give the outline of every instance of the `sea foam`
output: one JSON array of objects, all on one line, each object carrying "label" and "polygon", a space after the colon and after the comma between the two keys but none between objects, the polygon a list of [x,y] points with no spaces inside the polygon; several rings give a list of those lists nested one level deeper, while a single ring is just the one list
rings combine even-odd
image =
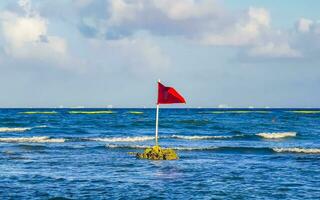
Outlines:
[{"label": "sea foam", "polygon": [[320,154],[320,149],[318,148],[273,148],[274,151],[279,153],[283,153],[287,152],[288,153],[297,153],[314,154]]},{"label": "sea foam", "polygon": [[[176,150],[187,151],[197,151],[214,150],[219,149],[219,147],[165,147],[163,148],[168,148]],[[123,145],[109,144],[105,146],[106,148],[117,149],[117,148],[122,149],[145,149],[150,147],[151,146],[139,145]]]},{"label": "sea foam", "polygon": [[7,127],[0,127],[0,132],[23,132],[25,131],[33,129],[29,127],[17,127],[13,128]]},{"label": "sea foam", "polygon": [[88,140],[94,141],[105,142],[137,142],[144,141],[153,140],[156,138],[152,136],[138,136],[136,137],[118,137],[102,138],[89,138]]},{"label": "sea foam", "polygon": [[[88,138],[86,139],[90,141],[109,142],[139,142],[153,140],[156,138],[153,136],[137,136],[135,137],[107,137],[101,138]],[[204,136],[196,135],[192,136],[176,135],[172,135],[170,136],[160,136],[160,138],[167,139],[172,139],[191,140],[204,140],[221,139],[226,139],[235,137],[233,136]]]},{"label": "sea foam", "polygon": [[[278,153],[294,153],[315,154],[320,154],[320,149],[318,148],[279,148],[259,147],[230,147],[226,146],[222,147],[212,146],[195,146],[191,147],[183,146],[180,146],[176,147],[170,147],[172,149],[180,151],[217,151],[224,152],[222,151],[231,152],[229,151],[236,152],[244,152],[242,153],[254,152],[258,153],[260,152],[271,153],[272,151]],[[145,149],[150,147],[151,146],[141,145],[122,145],[112,144],[108,144],[104,147],[112,149]],[[168,148],[169,147],[164,147],[164,148]]]},{"label": "sea foam", "polygon": [[15,143],[61,143],[65,142],[65,139],[61,138],[50,138],[46,136],[41,136],[39,137],[16,137],[0,138],[0,142]]},{"label": "sea foam", "polygon": [[115,148],[115,149],[119,148],[132,149],[145,149],[149,147],[150,146],[135,145],[121,145],[109,144],[104,147],[108,148],[112,148],[111,149]]},{"label": "sea foam", "polygon": [[259,133],[255,135],[262,137],[266,139],[277,139],[289,137],[294,137],[296,136],[296,132],[276,132],[272,133]]},{"label": "sea foam", "polygon": [[197,135],[191,136],[177,135],[173,135],[169,138],[179,139],[190,140],[201,140],[216,139],[222,139],[231,138],[234,136],[201,136]]},{"label": "sea foam", "polygon": [[185,151],[199,151],[214,150],[219,149],[219,147],[173,147],[172,149],[176,150]]}]

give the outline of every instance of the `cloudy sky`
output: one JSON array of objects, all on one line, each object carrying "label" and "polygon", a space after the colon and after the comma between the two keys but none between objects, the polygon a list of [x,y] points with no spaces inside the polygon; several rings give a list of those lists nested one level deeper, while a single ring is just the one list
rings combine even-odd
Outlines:
[{"label": "cloudy sky", "polygon": [[74,106],[99,107],[110,105],[117,107],[153,107],[156,99],[156,80],[160,78],[164,84],[173,86],[185,96],[188,107],[216,107],[220,106],[241,107],[320,107],[320,1],[283,0],[279,1],[259,0],[109,0],[1,0],[0,5],[0,107],[70,107]]}]

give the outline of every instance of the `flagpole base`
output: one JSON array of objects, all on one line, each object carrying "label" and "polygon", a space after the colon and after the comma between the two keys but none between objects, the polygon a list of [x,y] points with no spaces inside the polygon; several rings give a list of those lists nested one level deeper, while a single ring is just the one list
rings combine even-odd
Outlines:
[{"label": "flagpole base", "polygon": [[178,160],[179,158],[175,151],[172,149],[168,148],[164,149],[157,145],[155,146],[144,149],[146,150],[142,153],[138,153],[137,152],[136,157],[140,159],[157,160]]}]

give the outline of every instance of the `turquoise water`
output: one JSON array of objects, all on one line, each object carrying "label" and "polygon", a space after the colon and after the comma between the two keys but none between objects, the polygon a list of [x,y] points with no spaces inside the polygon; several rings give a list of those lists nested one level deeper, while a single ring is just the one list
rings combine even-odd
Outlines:
[{"label": "turquoise water", "polygon": [[176,148],[181,160],[174,161],[160,161],[138,160],[128,152],[142,152],[143,148],[154,144],[155,109],[0,109],[0,199],[48,199],[58,197],[73,199],[270,199],[320,199],[320,111],[280,109],[251,110],[187,109],[160,109],[160,146]]}]

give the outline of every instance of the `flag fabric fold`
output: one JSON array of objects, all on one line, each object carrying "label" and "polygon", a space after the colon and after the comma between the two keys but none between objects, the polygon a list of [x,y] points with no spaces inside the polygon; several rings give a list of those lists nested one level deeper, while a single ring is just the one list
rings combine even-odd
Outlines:
[{"label": "flag fabric fold", "polygon": [[185,99],[172,87],[167,87],[162,84],[159,81],[158,84],[158,97],[157,104],[165,104],[182,103],[186,103]]}]

